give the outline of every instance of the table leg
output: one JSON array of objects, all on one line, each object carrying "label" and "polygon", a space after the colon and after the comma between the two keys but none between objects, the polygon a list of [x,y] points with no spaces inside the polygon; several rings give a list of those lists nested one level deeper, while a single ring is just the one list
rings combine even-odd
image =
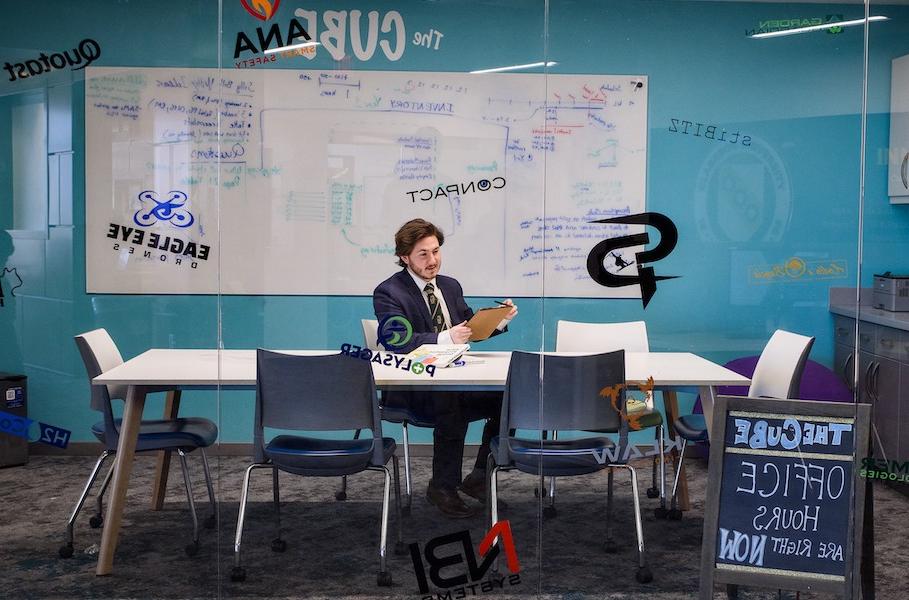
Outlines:
[{"label": "table leg", "polygon": [[128,487],[147,389],[141,386],[130,386],[128,392],[123,415],[115,464],[115,469],[108,502],[107,513],[105,517],[96,571],[96,575],[108,575],[112,573],[114,556]]},{"label": "table leg", "polygon": [[[667,423],[666,430],[669,438],[674,441],[677,437],[674,427],[674,422],[679,416],[679,410],[678,406],[677,395],[674,390],[664,390],[662,394]],[[678,471],[679,477],[677,496],[678,500],[678,509],[684,511],[690,509],[689,497],[687,483],[687,476],[683,465],[681,471]],[[673,446],[671,453],[673,464],[677,467],[679,458],[677,449]]]},{"label": "table leg", "polygon": [[[151,511],[160,511],[163,507],[168,479],[171,456],[171,451],[159,451],[157,455],[156,472],[152,494]],[[178,415],[181,395],[181,390],[170,390],[167,394],[163,417],[166,420],[176,419]]]},{"label": "table leg", "polygon": [[716,389],[712,386],[704,386],[699,388],[702,410],[708,430],[708,437],[711,428],[713,411],[716,398]]}]

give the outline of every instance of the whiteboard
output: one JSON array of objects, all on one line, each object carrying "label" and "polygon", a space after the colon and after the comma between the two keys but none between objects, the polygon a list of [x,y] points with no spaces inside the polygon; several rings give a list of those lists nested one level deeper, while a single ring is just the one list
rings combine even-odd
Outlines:
[{"label": "whiteboard", "polygon": [[376,285],[396,270],[393,234],[405,221],[418,217],[432,221],[445,232],[442,273],[458,278],[469,296],[535,296],[545,296],[640,297],[638,286],[607,288],[593,282],[586,271],[587,252],[602,239],[642,231],[642,226],[590,224],[592,220],[645,211],[648,80],[644,76],[291,70],[242,70],[90,67],[86,69],[86,285],[88,293],[370,295]]}]

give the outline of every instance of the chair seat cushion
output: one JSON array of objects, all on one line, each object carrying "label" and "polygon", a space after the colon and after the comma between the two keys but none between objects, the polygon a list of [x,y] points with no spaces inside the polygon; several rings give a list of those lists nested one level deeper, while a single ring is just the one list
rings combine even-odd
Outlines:
[{"label": "chair seat cushion", "polygon": [[409,425],[420,427],[435,427],[435,422],[430,416],[420,414],[411,408],[390,406],[380,406],[381,414],[381,418],[386,421],[394,423],[402,423],[406,421]]},{"label": "chair seat cushion", "polygon": [[689,441],[695,442],[708,441],[708,433],[704,417],[702,414],[684,415],[674,421],[674,426],[676,431],[680,436]]},{"label": "chair seat cushion", "polygon": [[[265,455],[280,469],[302,475],[319,476],[339,476],[360,472],[371,466],[382,466],[373,464],[373,439],[335,440],[292,435],[278,435],[265,446]],[[383,444],[383,466],[389,460],[396,450],[395,439],[386,437],[381,439]]]},{"label": "chair seat cushion", "polygon": [[[210,420],[202,418],[179,418],[170,420],[145,420],[141,422],[136,448],[136,452],[155,450],[180,449],[189,450],[210,447],[218,437],[218,429],[216,424]],[[106,439],[104,421],[92,425],[92,433],[103,443],[107,444],[110,449],[116,449],[119,439]],[[114,423],[119,433],[122,425],[122,419],[115,419]]]},{"label": "chair seat cushion", "polygon": [[[523,472],[539,475],[541,468],[543,476],[566,476],[587,474],[606,468],[608,464],[624,463],[612,440],[605,437],[593,437],[573,440],[533,440],[517,438],[506,438],[511,465]],[[490,441],[492,456],[497,456],[501,438],[497,436]],[[616,454],[614,463],[610,452]]]}]

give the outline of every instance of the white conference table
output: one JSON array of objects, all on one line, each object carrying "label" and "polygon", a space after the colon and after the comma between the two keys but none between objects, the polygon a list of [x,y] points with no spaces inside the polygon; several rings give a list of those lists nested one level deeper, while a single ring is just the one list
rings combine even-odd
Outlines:
[{"label": "white conference table", "polygon": [[[93,384],[119,384],[128,386],[112,483],[104,524],[96,575],[112,574],[113,562],[146,394],[162,388],[187,389],[254,389],[256,382],[256,350],[166,349],[151,349],[93,379]],[[626,382],[643,383],[652,376],[656,390],[663,390],[670,438],[675,436],[671,426],[678,413],[675,391],[680,388],[696,388],[700,394],[706,422],[710,424],[717,386],[733,385],[748,386],[749,379],[692,353],[626,352]],[[459,367],[437,369],[432,377],[372,362],[376,386],[382,389],[409,389],[429,387],[436,390],[504,390],[511,352],[470,352],[467,357],[484,361]],[[333,354],[335,350],[288,351],[284,352],[301,355]],[[166,477],[168,462],[159,459],[159,477]],[[164,417],[176,417],[176,405],[169,402]],[[563,355],[579,355],[584,353],[557,353]],[[163,486],[159,483],[159,488],[163,497]]]}]

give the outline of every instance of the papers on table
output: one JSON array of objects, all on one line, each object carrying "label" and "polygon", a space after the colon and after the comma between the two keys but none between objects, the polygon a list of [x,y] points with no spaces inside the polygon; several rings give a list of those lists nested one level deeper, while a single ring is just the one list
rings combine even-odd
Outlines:
[{"label": "papers on table", "polygon": [[427,366],[434,365],[437,367],[443,367],[448,366],[453,362],[461,357],[470,347],[468,344],[423,344],[405,356],[413,362],[419,362]]}]

